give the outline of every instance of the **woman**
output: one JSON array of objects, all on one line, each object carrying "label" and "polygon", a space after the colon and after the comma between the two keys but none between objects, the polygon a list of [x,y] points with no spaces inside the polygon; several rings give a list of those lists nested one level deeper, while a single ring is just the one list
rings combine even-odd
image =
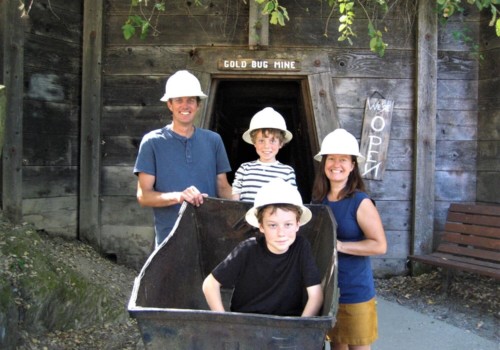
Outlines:
[{"label": "woman", "polygon": [[331,348],[337,350],[344,349],[369,350],[378,336],[377,317],[375,301],[375,290],[370,260],[371,255],[385,254],[387,247],[386,237],[380,216],[373,202],[366,193],[357,162],[357,157],[361,157],[357,141],[352,134],[343,129],[337,129],[326,136],[322,143],[320,152],[315,156],[315,160],[322,162],[314,183],[312,198],[313,202],[325,204],[331,208],[337,223],[338,279],[340,294],[336,325],[328,332],[327,338],[331,343]]}]

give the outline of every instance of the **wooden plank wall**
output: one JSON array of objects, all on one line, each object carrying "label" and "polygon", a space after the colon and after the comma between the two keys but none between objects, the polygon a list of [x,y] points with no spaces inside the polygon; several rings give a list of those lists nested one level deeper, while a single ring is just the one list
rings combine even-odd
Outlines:
[{"label": "wooden plank wall", "polygon": [[467,33],[474,41],[480,38],[479,13],[473,8],[467,8],[464,14],[445,23],[440,22],[438,48],[438,71],[436,143],[435,198],[433,247],[435,248],[443,231],[447,213],[450,203],[457,202],[472,203],[476,201],[476,167],[477,151],[478,103],[478,70],[480,65],[476,55],[467,44],[459,42],[453,37],[453,33],[460,29],[464,23],[467,28]]},{"label": "wooden plank wall", "polygon": [[[101,237],[99,250],[130,266],[140,267],[149,253],[153,242],[152,209],[139,207],[135,199],[136,180],[132,170],[141,138],[148,131],[165,125],[168,121],[167,108],[160,101],[168,75],[180,69],[200,67],[207,64],[204,59],[214,57],[214,49],[223,54],[239,52],[252,56],[248,48],[248,5],[241,1],[213,0],[202,9],[182,0],[168,0],[166,13],[158,20],[160,33],[143,41],[136,38],[125,41],[120,30],[129,12],[129,1],[105,0],[104,45],[102,61],[102,107],[100,125],[101,151],[100,167],[97,171],[99,190]],[[324,3],[298,0],[286,4],[292,20],[284,27],[270,26],[268,54],[280,55],[300,51],[306,62],[313,62],[315,57],[327,57],[338,117],[331,125],[338,124],[360,138],[364,105],[367,98],[376,92],[395,101],[388,154],[388,164],[382,181],[368,180],[367,185],[381,213],[389,243],[388,254],[372,260],[377,276],[407,273],[406,257],[409,253],[413,220],[412,205],[416,102],[416,52],[415,1],[399,2],[402,6],[386,18],[389,30],[384,36],[389,46],[383,59],[367,50],[369,39],[365,36],[367,21],[362,12],[358,13],[354,30],[359,34],[353,45],[337,41],[337,18],[328,19],[329,10]],[[40,0],[33,3],[29,28],[25,34],[25,84],[23,132],[23,219],[33,222],[41,229],[73,237],[77,235],[78,169],[90,164],[79,164],[79,155],[82,47],[82,1]],[[434,232],[439,233],[444,224],[447,208],[451,202],[473,202],[477,200],[492,201],[500,197],[492,194],[489,184],[498,181],[498,128],[500,116],[497,96],[499,52],[498,41],[472,9],[462,17],[439,27],[435,175]],[[486,59],[481,69],[467,46],[453,39],[452,32],[461,26],[460,19],[470,25],[469,35],[482,39]]]},{"label": "wooden plank wall", "polygon": [[[103,236],[109,235],[114,240],[133,239],[138,241],[137,248],[124,248],[128,254],[138,250],[137,256],[125,258],[130,261],[138,257],[152,235],[151,209],[139,207],[135,200],[135,178],[131,173],[139,142],[144,133],[165,124],[167,120],[165,107],[158,100],[163,91],[165,79],[170,73],[188,66],[195,66],[196,60],[203,59],[203,50],[215,47],[222,53],[226,50],[245,50],[248,43],[247,34],[248,6],[238,2],[212,1],[209,8],[188,7],[184,1],[171,1],[165,15],[159,20],[161,33],[156,37],[141,41],[135,38],[127,42],[122,39],[120,29],[128,12],[128,6],[116,0],[107,0],[106,35],[104,64],[102,192],[102,216]],[[383,181],[368,181],[368,186],[382,215],[389,243],[389,251],[385,256],[374,259],[374,267],[378,275],[403,273],[407,272],[406,257],[409,253],[412,219],[413,154],[415,111],[415,9],[410,1],[388,17],[387,22],[391,29],[385,36],[389,46],[383,59],[367,50],[368,40],[364,35],[367,22],[362,13],[358,14],[355,30],[360,34],[353,46],[337,41],[335,17],[329,21],[328,36],[324,35],[328,11],[305,0],[286,3],[292,21],[284,27],[270,26],[269,51],[301,50],[312,56],[319,52],[328,54],[340,125],[360,138],[365,100],[375,92],[395,101],[387,167]],[[475,180],[477,103],[477,62],[471,55],[468,47],[454,40],[451,33],[458,25],[458,20],[440,27],[438,62],[438,87],[436,149],[435,229],[439,230],[444,223],[445,213],[450,202],[475,201]],[[471,24],[471,33],[476,38],[478,34],[478,19],[472,10],[463,20]],[[181,26],[182,32],[174,31]],[[124,255],[117,250],[117,256]]]},{"label": "wooden plank wall", "polygon": [[481,18],[481,52],[485,58],[479,68],[479,77],[478,81],[479,97],[479,110],[477,142],[478,142],[477,163],[477,201],[489,203],[500,203],[500,97],[500,38],[496,37],[492,29],[488,24],[490,20],[489,14]]},{"label": "wooden plank wall", "polygon": [[24,220],[31,222],[41,229],[64,236],[77,237],[77,213],[79,150],[79,131],[81,62],[82,1],[46,0],[34,1],[29,16],[29,23],[25,33],[24,56],[24,76],[23,161],[23,202],[22,207]]},{"label": "wooden plank wall", "polygon": [[[22,132],[23,116],[24,39],[24,21],[17,14],[17,4],[11,1],[0,3],[2,26],[2,58],[3,64],[2,81],[5,86],[5,134],[2,157],[2,208],[6,219],[18,224],[22,219],[22,168],[23,136]],[[11,17],[13,21],[8,21]]]}]

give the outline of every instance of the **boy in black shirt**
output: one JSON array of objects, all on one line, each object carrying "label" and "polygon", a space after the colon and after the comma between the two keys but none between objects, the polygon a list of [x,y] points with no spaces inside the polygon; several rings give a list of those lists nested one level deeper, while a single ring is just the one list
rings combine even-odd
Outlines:
[{"label": "boy in black shirt", "polygon": [[321,309],[323,297],[319,272],[312,255],[310,244],[303,236],[296,236],[300,226],[306,224],[312,217],[311,211],[303,205],[301,197],[296,188],[280,179],[276,179],[264,185],[258,192],[253,207],[246,214],[246,219],[249,224],[260,229],[263,235],[243,241],[216,267],[203,283],[203,290],[209,306],[212,311],[224,312],[220,289],[221,287],[234,288],[231,303],[230,311],[237,312],[268,314],[283,316],[316,316]]}]

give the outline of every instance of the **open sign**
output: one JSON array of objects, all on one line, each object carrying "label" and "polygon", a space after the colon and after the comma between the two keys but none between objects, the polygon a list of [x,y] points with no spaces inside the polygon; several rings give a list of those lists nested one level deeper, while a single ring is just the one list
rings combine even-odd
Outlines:
[{"label": "open sign", "polygon": [[382,180],[383,175],[386,167],[387,154],[390,137],[390,133],[392,118],[392,113],[394,104],[393,100],[374,98],[368,98],[365,107],[362,133],[361,138],[360,153],[365,156],[365,159],[358,159],[360,166],[360,170],[362,177],[367,179]]}]

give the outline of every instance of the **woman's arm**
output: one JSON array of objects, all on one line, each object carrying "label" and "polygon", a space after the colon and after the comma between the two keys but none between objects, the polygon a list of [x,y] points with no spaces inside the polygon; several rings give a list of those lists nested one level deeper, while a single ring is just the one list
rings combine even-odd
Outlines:
[{"label": "woman's arm", "polygon": [[387,243],[385,234],[381,219],[377,209],[370,199],[366,198],[361,203],[357,211],[357,221],[366,238],[364,240],[356,242],[347,242],[337,241],[337,251],[353,255],[366,256],[385,254],[387,249]]}]

